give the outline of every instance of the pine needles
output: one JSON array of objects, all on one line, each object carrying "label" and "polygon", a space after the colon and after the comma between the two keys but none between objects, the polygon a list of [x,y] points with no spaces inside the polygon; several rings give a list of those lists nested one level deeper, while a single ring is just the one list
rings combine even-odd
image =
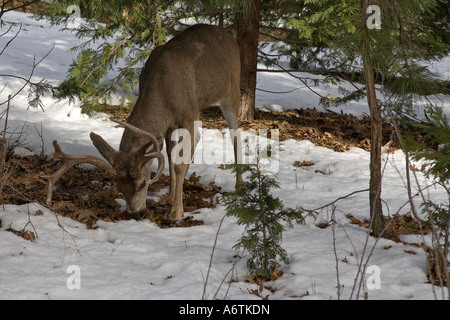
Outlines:
[{"label": "pine needles", "polygon": [[237,165],[232,168],[235,173],[238,166],[242,173],[246,176],[246,180],[237,186],[235,191],[222,196],[226,207],[227,214],[237,218],[237,224],[246,226],[244,233],[234,247],[236,249],[242,248],[248,251],[250,255],[247,265],[250,271],[257,276],[269,279],[281,263],[289,263],[287,251],[281,247],[283,230],[285,230],[285,225],[292,227],[294,222],[302,223],[307,216],[314,213],[299,207],[295,209],[289,208],[284,208],[282,201],[271,194],[271,190],[280,188],[275,176],[268,175],[263,173],[260,166],[260,159],[258,158],[255,165]]}]

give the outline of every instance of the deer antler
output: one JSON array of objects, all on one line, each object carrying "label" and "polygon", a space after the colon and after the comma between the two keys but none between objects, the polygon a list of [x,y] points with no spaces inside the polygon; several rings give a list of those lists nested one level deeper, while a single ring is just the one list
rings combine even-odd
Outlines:
[{"label": "deer antler", "polygon": [[68,155],[63,152],[62,151],[56,139],[53,144],[55,151],[48,159],[51,160],[57,158],[62,160],[63,164],[57,171],[50,175],[41,176],[49,181],[47,194],[47,198],[46,202],[49,206],[51,204],[53,188],[54,184],[59,180],[62,175],[72,167],[77,164],[84,163],[89,163],[97,166],[104,169],[110,173],[115,174],[114,168],[107,163],[101,159],[93,156],[85,155]]},{"label": "deer antler", "polygon": [[159,143],[155,136],[147,131],[146,131],[128,123],[116,119],[112,119],[110,120],[116,123],[117,123],[139,135],[143,136],[149,139],[153,144],[157,152],[160,152]]},{"label": "deer antler", "polygon": [[155,151],[151,153],[145,155],[146,158],[156,158],[158,161],[158,168],[154,177],[150,182],[151,185],[158,180],[162,173],[164,168],[165,163],[164,161],[164,157],[160,150],[159,143],[156,137],[152,134],[144,130],[122,121],[114,119],[111,119],[111,121],[115,122],[132,131],[137,134],[148,138],[154,147]]}]

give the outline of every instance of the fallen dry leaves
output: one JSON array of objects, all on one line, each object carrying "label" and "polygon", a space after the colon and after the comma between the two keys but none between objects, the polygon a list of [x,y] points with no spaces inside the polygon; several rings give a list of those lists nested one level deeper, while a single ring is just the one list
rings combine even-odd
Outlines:
[{"label": "fallen dry leaves", "polygon": [[[115,186],[112,176],[108,176],[102,169],[87,169],[76,166],[68,171],[56,184],[57,189],[54,193],[51,209],[61,215],[85,224],[90,228],[95,228],[95,223],[99,220],[111,222],[133,218],[126,211],[122,211],[116,199],[123,198]],[[46,199],[47,181],[40,177],[51,173],[57,169],[59,163],[48,161],[46,156],[35,156],[22,158],[16,157],[8,158],[8,164],[15,168],[4,187],[2,195],[2,203],[19,205],[32,202],[36,202],[46,206]],[[194,212],[202,208],[214,208],[217,204],[217,195],[221,189],[212,182],[207,185],[200,183],[200,178],[195,173],[185,180],[184,191],[184,204],[185,212]],[[166,218],[169,207],[168,203],[162,199],[156,201],[148,199],[147,204],[147,213],[140,219],[149,219],[163,228],[174,227],[188,227],[203,224],[203,221],[194,219],[192,215],[187,216],[181,221],[176,223]],[[163,175],[159,181],[149,188],[149,193],[154,193],[169,186],[169,176]],[[31,234],[20,234],[11,229],[10,231],[25,238],[32,238]]]}]

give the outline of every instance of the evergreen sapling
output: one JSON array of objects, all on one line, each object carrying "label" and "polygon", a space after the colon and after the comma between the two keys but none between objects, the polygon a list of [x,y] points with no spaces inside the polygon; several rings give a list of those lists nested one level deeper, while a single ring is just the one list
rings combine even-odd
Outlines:
[{"label": "evergreen sapling", "polygon": [[235,191],[227,194],[223,196],[223,200],[226,207],[227,215],[236,217],[238,225],[246,225],[245,232],[233,248],[238,249],[242,248],[248,251],[250,255],[247,265],[250,271],[255,273],[255,275],[266,279],[270,279],[272,274],[275,273],[281,262],[288,264],[289,260],[286,250],[282,248],[282,234],[285,229],[283,223],[293,228],[293,222],[302,223],[305,218],[305,213],[311,213],[301,208],[293,209],[285,209],[282,201],[271,194],[271,189],[276,188],[280,188],[275,176],[264,174],[261,170],[259,156],[254,165],[235,165],[232,170],[236,173],[239,169],[243,175],[249,175],[242,183],[237,186]]}]

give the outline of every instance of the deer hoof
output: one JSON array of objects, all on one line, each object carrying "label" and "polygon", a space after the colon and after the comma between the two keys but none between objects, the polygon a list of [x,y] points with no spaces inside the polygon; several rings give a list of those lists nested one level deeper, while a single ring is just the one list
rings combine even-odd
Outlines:
[{"label": "deer hoof", "polygon": [[142,211],[144,212],[134,212],[132,213],[128,212],[129,217],[132,219],[139,220],[145,217],[146,213],[146,211]]},{"label": "deer hoof", "polygon": [[183,210],[177,207],[175,207],[171,209],[170,214],[170,219],[173,220],[177,221],[182,220],[183,216]]}]

